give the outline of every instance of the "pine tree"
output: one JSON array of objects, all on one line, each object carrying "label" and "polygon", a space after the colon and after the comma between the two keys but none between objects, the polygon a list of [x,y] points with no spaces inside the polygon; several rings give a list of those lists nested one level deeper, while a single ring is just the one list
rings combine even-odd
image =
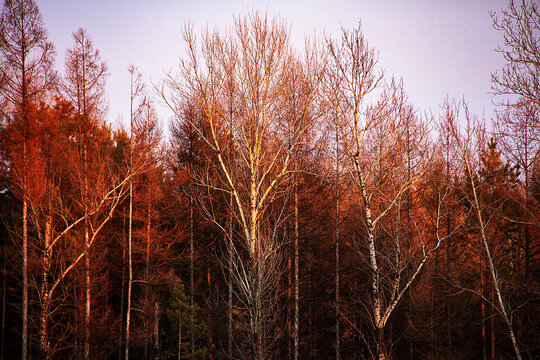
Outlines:
[{"label": "pine tree", "polygon": [[[190,298],[185,292],[184,284],[179,280],[174,287],[169,300],[169,306],[167,309],[167,317],[173,328],[176,329],[178,336],[177,351],[169,350],[165,355],[165,359],[207,359],[208,348],[203,345],[207,338],[207,327],[204,321],[200,320],[198,316],[200,309],[196,304],[190,305]],[[192,347],[192,338],[195,341]]]}]

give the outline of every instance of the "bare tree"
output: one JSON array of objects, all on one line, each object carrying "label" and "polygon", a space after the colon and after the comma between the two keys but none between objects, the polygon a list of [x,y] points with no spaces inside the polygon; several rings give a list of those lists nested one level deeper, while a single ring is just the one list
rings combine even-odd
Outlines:
[{"label": "bare tree", "polygon": [[[386,359],[385,328],[390,316],[421,271],[430,255],[437,249],[443,239],[438,236],[431,242],[425,235],[425,225],[422,218],[415,219],[416,231],[416,254],[407,254],[404,248],[405,240],[412,243],[412,239],[403,239],[400,229],[401,211],[408,191],[414,188],[426,170],[429,152],[420,149],[428,149],[426,126],[419,125],[415,151],[407,153],[398,151],[403,147],[399,140],[404,136],[414,112],[411,106],[407,104],[401,84],[393,82],[382,88],[382,74],[376,70],[377,58],[374,51],[370,48],[361,31],[359,27],[351,31],[343,30],[341,44],[330,38],[325,39],[329,55],[327,90],[329,118],[337,124],[342,145],[348,159],[351,174],[363,203],[363,216],[367,246],[367,256],[362,252],[365,247],[359,246],[359,257],[368,259],[371,276],[371,316],[376,333],[377,359]],[[380,100],[371,107],[367,101],[375,99],[376,90],[381,89]],[[411,176],[407,177],[407,163],[415,168]],[[389,243],[382,243],[384,233],[388,234]],[[382,279],[389,279],[387,285]]]},{"label": "bare tree", "polygon": [[[151,103],[146,102],[138,129],[139,146],[142,152],[141,154],[145,159],[145,163],[150,164],[154,164],[146,173],[147,177],[146,206],[146,234],[145,263],[144,278],[145,286],[144,305],[148,312],[153,307],[154,325],[154,356],[157,356],[157,350],[159,343],[159,335],[158,331],[159,323],[159,313],[160,305],[156,295],[152,297],[150,292],[153,275],[153,269],[151,263],[152,250],[156,247],[156,242],[154,228],[159,221],[156,217],[155,211],[156,203],[163,195],[159,187],[159,154],[161,138],[161,129],[158,123],[157,113]],[[148,342],[145,342],[145,356],[148,357]],[[145,327],[150,328],[150,321],[146,320]],[[150,318],[147,314],[146,319]]]},{"label": "bare tree", "polygon": [[[130,128],[129,151],[127,158],[130,179],[127,248],[128,268],[127,291],[127,305],[125,329],[125,346],[124,350],[125,358],[129,359],[129,352],[131,332],[133,303],[133,283],[143,281],[145,286],[143,305],[144,324],[147,329],[151,329],[146,311],[150,311],[150,285],[151,281],[150,266],[151,249],[153,245],[151,240],[153,213],[152,204],[159,195],[159,187],[156,183],[157,169],[159,158],[161,135],[156,112],[150,99],[146,94],[142,76],[132,64],[128,69],[130,76]],[[146,243],[142,251],[144,255],[144,274],[142,280],[134,280],[133,265],[133,257],[136,246],[133,234],[135,230],[133,222],[136,218],[145,219],[145,237]],[[139,201],[144,208],[139,211],[143,214],[137,215],[135,207],[137,197],[145,199]],[[144,189],[136,190],[136,181],[145,181]],[[146,341],[143,352],[148,355],[148,343]],[[159,309],[157,302],[151,307]]]},{"label": "bare tree", "polygon": [[106,63],[102,60],[98,49],[94,48],[93,43],[87,32],[84,28],[79,28],[73,35],[74,44],[72,48],[68,49],[66,53],[65,66],[65,75],[61,88],[64,99],[71,101],[77,111],[89,119],[85,121],[94,121],[102,120],[106,110],[105,95],[105,83],[108,75]]},{"label": "bare tree", "polygon": [[523,243],[518,245],[523,248],[525,260],[525,281],[529,280],[530,271],[531,249],[531,224],[537,227],[540,226],[534,219],[538,211],[538,206],[535,202],[532,193],[533,185],[531,180],[532,178],[535,159],[540,149],[540,107],[533,103],[529,103],[522,106],[507,108],[497,114],[495,125],[498,143],[502,146],[506,158],[519,167],[524,188],[525,199],[520,203],[521,211],[513,217],[514,221],[523,224]]},{"label": "bare tree", "polygon": [[107,74],[107,67],[100,57],[99,51],[94,49],[92,42],[85,30],[81,27],[73,34],[74,46],[66,51],[65,76],[62,88],[65,97],[71,100],[80,116],[79,127],[79,135],[81,144],[82,188],[82,202],[84,209],[84,218],[85,268],[85,313],[84,358],[89,360],[90,346],[90,323],[91,293],[90,252],[92,232],[89,214],[91,201],[88,174],[90,170],[89,165],[89,150],[91,129],[100,123],[104,108],[104,100],[105,82]]},{"label": "bare tree", "polygon": [[[205,197],[201,202],[207,215],[227,234],[229,228],[220,222],[214,210],[216,205],[213,193],[222,193],[232,197],[232,208],[227,210],[235,214],[235,236],[238,240],[230,243],[233,247],[232,275],[235,295],[245,311],[250,357],[260,359],[270,357],[275,337],[272,333],[274,299],[281,266],[277,228],[283,218],[283,212],[278,210],[273,217],[272,203],[285,193],[284,182],[293,171],[292,162],[293,154],[308,124],[300,123],[300,119],[293,119],[299,123],[292,127],[284,115],[287,110],[284,101],[287,97],[293,59],[284,22],[253,14],[245,19],[237,19],[234,28],[224,35],[206,32],[203,36],[201,53],[197,49],[197,43],[191,29],[187,28],[184,34],[189,56],[181,62],[181,78],[167,77],[162,91],[163,97],[181,120],[188,122],[212,153],[204,173],[198,174],[197,181],[205,190]],[[186,115],[186,105],[198,107],[200,122]],[[233,87],[235,96],[227,96]]]},{"label": "bare tree", "polygon": [[516,105],[523,105],[531,102],[540,107],[540,13],[537,2],[522,0],[517,5],[513,0],[509,0],[508,8],[501,11],[500,16],[494,12],[490,14],[493,20],[493,25],[495,29],[503,33],[504,41],[504,46],[498,49],[507,62],[501,72],[492,74],[493,90],[496,95],[517,95]]},{"label": "bare tree", "polygon": [[[132,240],[133,218],[133,179],[131,178],[129,182],[129,203],[127,251],[128,259],[127,306],[126,314],[125,335],[125,359],[129,360],[130,332],[130,325],[132,301],[133,268],[132,263]],[[141,74],[136,70],[135,66],[130,65],[128,69],[130,76],[130,134],[129,157],[129,172],[133,171],[134,162],[133,158],[134,140],[134,129],[136,118],[140,115],[144,107],[141,103],[138,107],[136,103],[142,95],[144,87]]]},{"label": "bare tree", "polygon": [[474,135],[478,129],[473,122],[466,105],[464,105],[465,117],[467,124],[467,133],[463,136],[458,127],[459,107],[452,106],[447,104],[446,109],[447,113],[445,117],[448,128],[459,151],[462,160],[465,166],[468,180],[472,194],[471,200],[478,223],[480,239],[482,243],[485,253],[485,258],[488,264],[489,271],[497,299],[498,306],[497,310],[502,317],[508,329],[517,360],[522,358],[507,307],[503,300],[501,289],[500,280],[493,259],[486,232],[486,228],[487,224],[484,219],[483,208],[479,198],[478,190],[478,186],[476,182],[477,177],[477,167],[474,162],[473,147]]},{"label": "bare tree", "polygon": [[292,173],[289,179],[289,188],[292,193],[292,219],[293,225],[292,254],[294,267],[289,270],[293,276],[292,286],[293,292],[292,355],[293,359],[299,359],[300,335],[300,250],[299,246],[300,230],[299,197],[302,173],[309,170],[303,167],[303,158],[311,146],[316,146],[315,125],[320,114],[317,108],[318,99],[315,98],[314,93],[319,86],[324,72],[324,65],[320,58],[320,51],[316,48],[310,47],[308,42],[306,48],[306,56],[302,64],[297,60],[290,69],[288,93],[286,103],[288,107],[288,133],[292,136],[300,130],[301,134],[292,152]]},{"label": "bare tree", "polygon": [[335,124],[335,144],[336,148],[335,163],[335,230],[334,228],[335,236],[335,312],[335,317],[336,351],[335,356],[336,360],[341,359],[340,352],[340,245],[339,221],[340,213],[339,192],[340,184],[340,180],[339,176],[340,170],[339,162],[340,152],[339,132],[338,124]]}]

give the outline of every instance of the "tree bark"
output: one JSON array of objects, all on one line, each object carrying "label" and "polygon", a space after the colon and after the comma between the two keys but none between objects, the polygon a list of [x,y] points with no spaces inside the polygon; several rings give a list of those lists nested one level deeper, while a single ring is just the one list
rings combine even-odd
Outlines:
[{"label": "tree bark", "polygon": [[481,296],[482,294],[481,301],[481,325],[482,347],[482,359],[487,360],[487,348],[486,327],[486,317],[485,302],[484,298],[485,294],[485,280],[484,273],[483,258],[484,256],[482,246],[480,252],[480,272]]},{"label": "tree bark", "polygon": [[[490,343],[491,347],[490,356],[490,360],[495,360],[495,328],[494,330],[495,322],[495,315],[493,307],[491,308],[490,323],[490,337],[491,341]],[[494,291],[492,288],[491,294],[491,298],[494,298]]]},{"label": "tree bark", "polygon": [[[316,343],[315,336],[314,325],[313,316],[314,318],[313,311],[313,301],[308,301],[308,343],[309,347],[308,356],[309,359],[313,359],[315,351],[314,350],[314,344]],[[309,298],[313,300],[313,288],[312,283],[313,279],[311,265],[311,256],[308,255],[307,267],[308,277],[308,284]]]},{"label": "tree bark", "polygon": [[230,205],[231,213],[228,218],[228,227],[229,257],[228,261],[229,271],[228,294],[228,337],[227,352],[229,360],[232,360],[233,333],[233,290],[232,286],[233,278],[233,248],[232,217],[232,208],[233,204],[231,195],[230,201]]},{"label": "tree bark", "polygon": [[296,360],[298,359],[299,348],[299,250],[298,245],[299,235],[298,202],[298,188],[297,171],[295,172],[294,214],[294,277],[295,275],[294,282],[294,348],[293,359]]},{"label": "tree bark", "polygon": [[385,340],[385,336],[384,327],[382,326],[378,326],[377,329],[377,359],[380,360],[386,360]]},{"label": "tree bark", "polygon": [[0,360],[4,360],[5,348],[5,330],[6,322],[5,324],[6,314],[6,289],[7,285],[6,281],[7,267],[7,259],[6,250],[4,247],[3,252],[3,258],[4,256],[2,278],[3,278],[2,289],[2,321],[0,343]]},{"label": "tree bark", "polygon": [[[48,360],[51,356],[48,335],[48,323],[50,304],[49,290],[48,281],[51,262],[50,246],[51,234],[52,216],[49,214],[46,221],[44,237],[44,242],[42,250],[42,273],[41,296],[41,308],[40,331],[40,349],[43,357]],[[49,203],[49,211],[51,211],[50,206],[50,200]]]},{"label": "tree bark", "polygon": [[[452,327],[451,323],[452,315],[451,294],[449,289],[447,289],[445,299],[445,305],[447,325],[446,327],[447,353],[448,358],[451,358],[453,352],[452,345]],[[452,238],[447,234],[450,234],[450,212],[451,211],[447,210],[446,221],[446,228],[447,240],[446,249],[446,267],[446,273],[448,277],[450,277],[451,271],[451,259],[450,259],[452,251]]]},{"label": "tree bark", "polygon": [[[147,215],[146,238],[146,246],[145,269],[145,298],[144,305],[145,311],[149,311],[149,307],[150,301],[149,297],[150,289],[149,278],[150,256],[150,250],[151,216],[150,195],[150,191],[151,185],[149,181],[148,185],[147,202]],[[144,358],[148,360],[148,351],[149,345],[148,341],[145,341],[144,346]],[[150,318],[148,312],[145,315],[145,323],[147,328],[150,328]]]},{"label": "tree bark", "polygon": [[159,331],[159,325],[160,309],[160,305],[158,301],[155,301],[154,306],[154,315],[153,342],[153,359],[158,360],[160,359],[160,352]]},{"label": "tree bark", "polygon": [[129,360],[130,331],[131,304],[132,288],[133,273],[132,264],[132,223],[133,189],[133,185],[130,179],[129,199],[130,197],[129,207],[128,230],[128,249],[127,253],[128,257],[128,270],[127,293],[126,323],[125,328],[125,360]]},{"label": "tree bark", "polygon": [[[190,194],[190,215],[189,213],[190,219],[190,279],[190,306],[193,307],[194,303],[194,229],[193,208],[194,205],[193,202],[192,194]],[[191,327],[191,354],[194,355],[194,343],[195,339],[194,334],[193,327]],[[194,320],[194,315],[192,311],[190,315],[191,317],[191,326],[193,326]]]},{"label": "tree bark", "polygon": [[23,261],[22,271],[23,273],[22,316],[22,359],[27,360],[28,336],[28,249],[27,213],[28,209],[27,196],[27,186],[26,163],[27,152],[26,141],[27,141],[26,136],[23,142],[23,164],[24,168],[23,179],[23,235],[22,253]]},{"label": "tree bark", "polygon": [[336,340],[335,356],[336,360],[340,360],[340,259],[339,236],[339,140],[337,127],[337,123],[335,136],[336,146],[336,160],[335,167],[336,165],[335,180],[335,245],[335,267],[336,271],[335,280],[335,342]]},{"label": "tree bark", "polygon": [[[121,344],[124,340],[125,319],[124,318],[125,300],[126,288],[125,290],[126,275],[125,271],[126,255],[126,209],[124,204],[123,210],[122,229],[122,278],[121,282],[120,313],[120,321],[121,323],[119,329],[119,343]],[[118,360],[121,360],[125,349],[120,345],[118,355]]]},{"label": "tree bark", "polygon": [[[210,360],[214,360],[213,352],[212,352],[214,348],[213,337],[212,331],[210,327],[208,329],[208,345],[209,343],[208,351],[208,355],[210,359]],[[212,289],[212,283],[210,267],[208,267],[207,270],[207,283],[209,291],[210,295],[211,294],[210,289]],[[193,325],[194,327],[194,321],[192,321],[191,334],[192,342],[191,346],[192,350],[191,350],[193,355],[194,351],[194,345],[195,347],[194,340],[195,342],[194,330]],[[211,318],[209,312],[208,317],[208,324],[210,324]],[[194,313],[192,310],[191,314],[191,318],[194,319]]]},{"label": "tree bark", "polygon": [[[136,72],[136,68],[132,65],[127,68],[130,73],[130,127],[129,150],[129,168],[128,170],[130,175],[129,184],[129,206],[128,229],[128,264],[127,299],[125,334],[125,360],[129,360],[130,332],[131,308],[133,274],[132,263],[132,239],[133,217],[133,181],[132,177],[133,173],[133,147],[134,135],[133,135],[135,116],[134,111],[135,100],[142,90],[142,86],[140,82],[140,74]],[[136,78],[133,77],[136,74]]]},{"label": "tree bark", "polygon": [[496,293],[500,312],[508,328],[510,336],[516,356],[518,360],[522,359],[518,344],[514,333],[512,324],[507,312],[506,307],[503,301],[498,278],[491,254],[485,231],[485,225],[480,207],[476,186],[474,179],[470,161],[467,157],[467,155],[462,148],[461,150],[463,154],[468,173],[473,195],[474,205],[479,224],[482,243],[484,247],[485,253],[495,292]]},{"label": "tree bark", "polygon": [[[88,209],[88,187],[87,166],[88,162],[87,153],[87,135],[85,132],[84,137],[83,163],[84,179],[84,206],[85,240],[84,248],[85,266],[85,324],[84,347],[84,359],[89,360],[90,356],[90,322],[91,300],[91,286],[90,263],[90,242],[89,233],[90,229]],[[88,120],[85,115],[85,122],[89,121]]]},{"label": "tree bark", "polygon": [[28,338],[28,269],[27,234],[27,208],[28,206],[26,198],[26,190],[24,184],[23,197],[23,243],[22,247],[23,263],[23,283],[22,306],[22,359],[25,360],[27,359]]}]

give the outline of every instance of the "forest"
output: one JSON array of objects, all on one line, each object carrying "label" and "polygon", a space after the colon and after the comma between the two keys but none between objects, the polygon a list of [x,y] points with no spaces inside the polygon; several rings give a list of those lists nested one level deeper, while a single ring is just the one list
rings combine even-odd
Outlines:
[{"label": "forest", "polygon": [[[185,55],[159,80],[145,84],[141,71],[131,64],[125,90],[130,99],[129,126],[119,126],[108,119],[105,90],[109,70],[90,34],[82,27],[72,34],[72,45],[65,54],[56,54],[35,0],[5,0],[0,17],[0,228],[1,318],[0,359],[295,359],[539,359],[540,350],[540,10],[533,0],[509,0],[506,8],[491,13],[494,29],[505,39],[497,50],[506,64],[492,76],[493,101],[498,108],[489,120],[471,112],[466,99],[441,99],[438,113],[422,114],[408,98],[401,79],[386,75],[360,25],[335,37],[322,33],[308,40],[302,50],[291,45],[288,21],[255,11],[231,19],[227,30],[182,28]],[[175,116],[159,120],[157,103],[166,104]],[[64,58],[63,69],[55,69],[55,57]]]}]

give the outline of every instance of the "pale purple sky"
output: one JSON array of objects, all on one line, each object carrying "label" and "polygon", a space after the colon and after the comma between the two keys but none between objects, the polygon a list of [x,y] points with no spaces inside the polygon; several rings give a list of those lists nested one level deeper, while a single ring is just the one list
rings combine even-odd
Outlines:
[{"label": "pale purple sky", "polygon": [[[474,113],[491,118],[493,111],[490,74],[503,66],[505,60],[495,50],[502,42],[502,35],[493,29],[489,11],[498,11],[507,5],[505,0],[400,1],[378,0],[335,0],[331,1],[305,0],[244,1],[204,0],[36,0],[49,33],[49,39],[55,44],[57,52],[57,67],[62,73],[66,48],[72,47],[72,33],[80,27],[85,27],[109,68],[110,75],[107,84],[109,107],[108,119],[115,124],[120,115],[126,121],[129,117],[129,74],[127,69],[130,64],[136,65],[148,81],[159,82],[166,70],[175,67],[184,50],[181,31],[186,22],[191,22],[197,32],[206,25],[223,29],[233,23],[233,16],[244,15],[255,9],[272,16],[279,15],[290,23],[292,44],[299,50],[303,48],[304,37],[324,32],[339,36],[340,27],[353,28],[361,21],[363,30],[370,44],[379,54],[380,64],[387,75],[402,77],[411,103],[420,111],[438,113],[440,105],[446,97],[466,100]],[[166,125],[173,113],[161,106],[158,110],[162,122]]]}]

